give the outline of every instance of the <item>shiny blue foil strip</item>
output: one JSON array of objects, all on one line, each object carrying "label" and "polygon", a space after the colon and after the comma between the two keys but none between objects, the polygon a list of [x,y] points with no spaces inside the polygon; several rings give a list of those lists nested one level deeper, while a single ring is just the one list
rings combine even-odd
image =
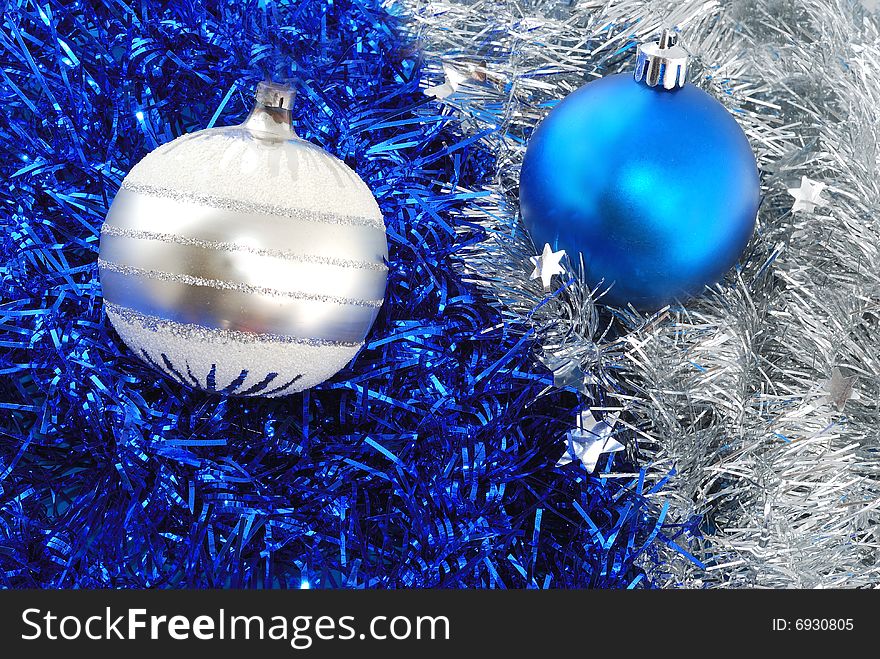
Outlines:
[{"label": "shiny blue foil strip", "polygon": [[[687,530],[663,528],[661,512],[641,486],[644,477],[610,478],[588,474],[578,465],[555,467],[581,399],[568,390],[539,395],[553,379],[534,357],[532,342],[455,273],[456,252],[482,238],[461,211],[476,191],[494,168],[490,152],[458,129],[454,116],[419,92],[420,59],[407,34],[402,6],[377,0],[225,2],[54,1],[8,3],[0,34],[0,264],[0,587],[529,587],[645,587],[644,556]],[[150,150],[188,131],[240,122],[246,116],[254,83],[266,76],[299,80],[296,131],[354,166],[378,197],[388,225],[390,274],[387,299],[367,344],[348,368],[317,389],[283,399],[237,399],[191,390],[153,371],[121,344],[103,313],[96,267],[99,227],[124,174]],[[638,471],[633,455],[619,453],[599,464],[603,471]]]}]

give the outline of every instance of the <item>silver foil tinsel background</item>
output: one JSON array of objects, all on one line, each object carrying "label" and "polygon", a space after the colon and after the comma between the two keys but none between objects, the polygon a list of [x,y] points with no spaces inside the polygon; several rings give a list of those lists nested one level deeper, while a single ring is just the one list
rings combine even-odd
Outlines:
[{"label": "silver foil tinsel background", "polygon": [[[527,321],[540,339],[546,362],[564,384],[589,395],[595,386],[615,393],[635,452],[656,480],[675,472],[658,496],[671,503],[671,522],[703,517],[703,536],[686,549],[706,565],[705,569],[670,549],[667,562],[652,575],[660,585],[694,587],[880,587],[880,403],[880,220],[877,212],[880,199],[880,30],[868,3],[822,0],[552,2],[548,0],[413,1],[410,6],[434,77],[425,92],[455,106],[465,126],[497,156],[497,183],[468,212],[492,237],[472,248],[462,260],[468,277],[485,285],[512,320]],[[533,248],[517,217],[517,179],[528,135],[557,101],[595,77],[631,68],[636,44],[668,25],[676,26],[693,57],[689,79],[722,101],[739,120],[759,157],[763,197],[756,234],[737,270],[701,298],[647,317],[631,311],[599,309],[576,274],[546,299],[540,283],[528,279]],[[823,205],[793,214],[790,189],[804,176],[826,185]]]}]

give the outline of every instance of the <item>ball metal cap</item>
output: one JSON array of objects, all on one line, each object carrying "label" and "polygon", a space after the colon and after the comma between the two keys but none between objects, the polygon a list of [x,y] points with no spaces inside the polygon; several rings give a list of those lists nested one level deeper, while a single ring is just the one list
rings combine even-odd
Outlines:
[{"label": "ball metal cap", "polygon": [[261,81],[257,86],[255,93],[255,98],[256,102],[267,107],[290,110],[295,96],[295,90],[289,86],[282,84],[273,82]]},{"label": "ball metal cap", "polygon": [[635,80],[651,87],[661,87],[668,90],[678,89],[684,86],[686,80],[688,61],[688,52],[678,45],[678,38],[676,34],[668,29],[663,30],[657,42],[647,42],[639,45],[637,53],[637,60],[634,75]]},{"label": "ball metal cap", "polygon": [[254,96],[255,102],[250,114],[243,125],[258,139],[274,142],[288,140],[296,138],[296,134],[291,124],[291,109],[296,90],[287,85],[268,81],[264,81],[257,84]]}]

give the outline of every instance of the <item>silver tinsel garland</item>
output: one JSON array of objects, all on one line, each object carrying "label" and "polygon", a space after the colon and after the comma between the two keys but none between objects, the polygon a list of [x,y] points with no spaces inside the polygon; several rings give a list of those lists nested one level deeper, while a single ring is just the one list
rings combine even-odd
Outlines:
[{"label": "silver tinsel garland", "polygon": [[[434,81],[425,92],[454,107],[466,127],[497,155],[497,181],[471,208],[471,220],[485,227],[492,238],[474,247],[463,259],[466,276],[484,286],[511,318],[534,329],[558,384],[590,393],[595,387],[614,392],[632,439],[629,448],[655,479],[675,473],[657,496],[669,502],[672,522],[702,517],[704,534],[685,548],[706,565],[704,569],[671,550],[660,568],[648,565],[657,584],[673,587],[859,587],[880,585],[880,223],[876,210],[880,194],[880,32],[877,20],[859,3],[836,0],[779,0],[662,2],[452,1],[412,1],[411,6]],[[676,26],[693,57],[689,79],[723,102],[739,120],[759,157],[763,197],[756,234],[736,271],[700,298],[646,317],[631,310],[600,311],[576,272],[550,293],[529,277],[534,250],[517,217],[517,179],[528,133],[548,113],[550,105],[593,78],[631,68],[635,44],[656,34],[662,26]],[[801,186],[802,176],[825,185],[818,204],[797,204],[789,190]]]}]

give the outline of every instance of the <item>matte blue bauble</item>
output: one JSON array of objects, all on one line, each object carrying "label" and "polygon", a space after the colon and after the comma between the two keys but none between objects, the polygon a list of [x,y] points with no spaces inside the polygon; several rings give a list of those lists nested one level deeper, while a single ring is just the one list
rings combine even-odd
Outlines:
[{"label": "matte blue bauble", "polygon": [[675,90],[651,88],[634,80],[632,74],[617,74],[594,81],[564,99],[541,124],[529,142],[520,178],[520,197],[522,217],[539,251],[545,243],[566,251],[575,267],[581,253],[588,283],[612,288],[602,301],[649,310],[703,291],[704,286],[717,281],[739,258],[753,231],[760,198],[759,178],[755,158],[744,133],[721,103],[691,84]]}]

